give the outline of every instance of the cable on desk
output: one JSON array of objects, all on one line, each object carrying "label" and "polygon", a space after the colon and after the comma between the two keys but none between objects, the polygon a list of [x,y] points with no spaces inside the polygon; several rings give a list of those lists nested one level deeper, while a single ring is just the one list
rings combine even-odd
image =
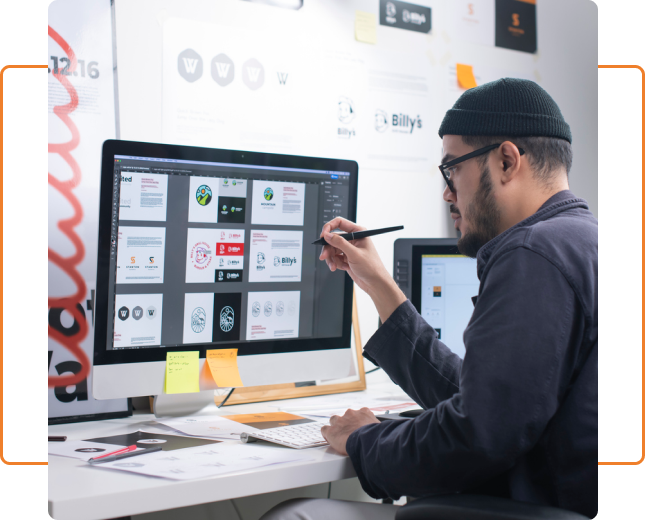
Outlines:
[{"label": "cable on desk", "polygon": [[225,404],[232,394],[234,392],[235,388],[232,388],[230,391],[219,405],[216,406],[219,408],[220,408]]}]

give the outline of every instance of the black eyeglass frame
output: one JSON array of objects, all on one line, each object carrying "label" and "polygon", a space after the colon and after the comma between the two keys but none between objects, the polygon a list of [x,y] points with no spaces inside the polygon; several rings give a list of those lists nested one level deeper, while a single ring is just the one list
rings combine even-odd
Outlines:
[{"label": "black eyeglass frame", "polygon": [[[499,142],[498,144],[494,144],[481,148],[445,163],[443,163],[438,166],[451,192],[455,193],[454,186],[449,175],[445,171],[447,169],[467,160],[484,154],[504,144]],[[518,147],[519,154],[523,156],[525,152],[523,148]]]}]

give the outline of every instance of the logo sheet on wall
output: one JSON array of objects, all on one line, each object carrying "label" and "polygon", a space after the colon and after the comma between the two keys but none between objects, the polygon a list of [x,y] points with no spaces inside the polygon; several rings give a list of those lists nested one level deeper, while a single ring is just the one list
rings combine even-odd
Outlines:
[{"label": "logo sheet on wall", "polygon": [[417,32],[428,33],[431,29],[431,8],[420,5],[396,0],[380,0],[380,25],[398,28]]},{"label": "logo sheet on wall", "polygon": [[536,7],[536,0],[496,0],[496,13],[495,46],[531,53],[537,52]]},{"label": "logo sheet on wall", "polygon": [[229,148],[281,152],[311,150],[318,137],[316,96],[323,86],[316,84],[314,72],[320,61],[316,53],[285,36],[282,40],[275,33],[262,37],[255,32],[241,30],[237,27],[207,24],[183,19],[170,18],[163,23],[163,139],[174,143]]},{"label": "logo sheet on wall", "polygon": [[183,144],[252,150],[266,152],[346,158],[358,161],[362,167],[389,170],[427,170],[430,166],[430,148],[427,144],[431,134],[428,123],[432,109],[428,60],[423,52],[394,53],[386,49],[367,46],[316,49],[294,44],[291,40],[279,40],[272,34],[263,39],[255,32],[187,20],[170,18],[163,25],[163,137],[165,141]]},{"label": "logo sheet on wall", "polygon": [[495,46],[495,0],[451,0],[450,5],[450,14],[452,18],[452,27],[453,37],[461,41],[467,41],[473,44]]},{"label": "logo sheet on wall", "polygon": [[[70,350],[81,349],[89,362],[93,357],[93,294],[95,289],[100,163],[101,146],[104,140],[115,137],[115,126],[112,57],[111,16],[110,1],[92,2],[70,0],[51,4],[49,11],[48,63],[49,175],[48,219],[49,274],[48,281],[49,309],[48,372],[50,379],[81,373],[81,360]],[[111,413],[128,414],[127,399],[97,401],[91,396],[91,373],[76,385],[61,385],[49,389],[49,419]],[[63,221],[74,225],[60,226]]]}]

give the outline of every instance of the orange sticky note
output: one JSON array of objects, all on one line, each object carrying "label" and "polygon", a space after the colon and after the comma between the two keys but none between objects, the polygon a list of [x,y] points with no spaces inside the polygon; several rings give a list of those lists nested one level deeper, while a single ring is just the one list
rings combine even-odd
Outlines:
[{"label": "orange sticky note", "polygon": [[217,350],[208,350],[206,356],[206,360],[210,369],[211,375],[219,387],[228,387],[235,388],[244,386],[239,373],[239,369],[237,363],[237,353],[238,349],[219,349]]},{"label": "orange sticky note", "polygon": [[477,85],[472,66],[458,63],[456,66],[457,76],[459,86],[465,89],[475,88]]}]

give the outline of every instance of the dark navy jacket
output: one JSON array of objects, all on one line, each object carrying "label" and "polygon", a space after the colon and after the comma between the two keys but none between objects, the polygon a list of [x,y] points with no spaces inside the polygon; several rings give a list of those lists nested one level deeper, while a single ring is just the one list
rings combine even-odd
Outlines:
[{"label": "dark navy jacket", "polygon": [[597,494],[598,244],[597,222],[584,200],[578,199],[568,190],[552,196],[536,213],[488,242],[477,254],[477,267],[480,286],[471,320],[463,335],[466,351],[463,361],[445,346],[408,300],[401,305],[374,335],[365,347],[365,356],[383,368],[394,382],[426,410],[418,419],[366,425],[350,435],[346,448],[365,491],[375,498],[428,495],[461,492],[485,493],[569,509],[593,518],[597,511]]}]

